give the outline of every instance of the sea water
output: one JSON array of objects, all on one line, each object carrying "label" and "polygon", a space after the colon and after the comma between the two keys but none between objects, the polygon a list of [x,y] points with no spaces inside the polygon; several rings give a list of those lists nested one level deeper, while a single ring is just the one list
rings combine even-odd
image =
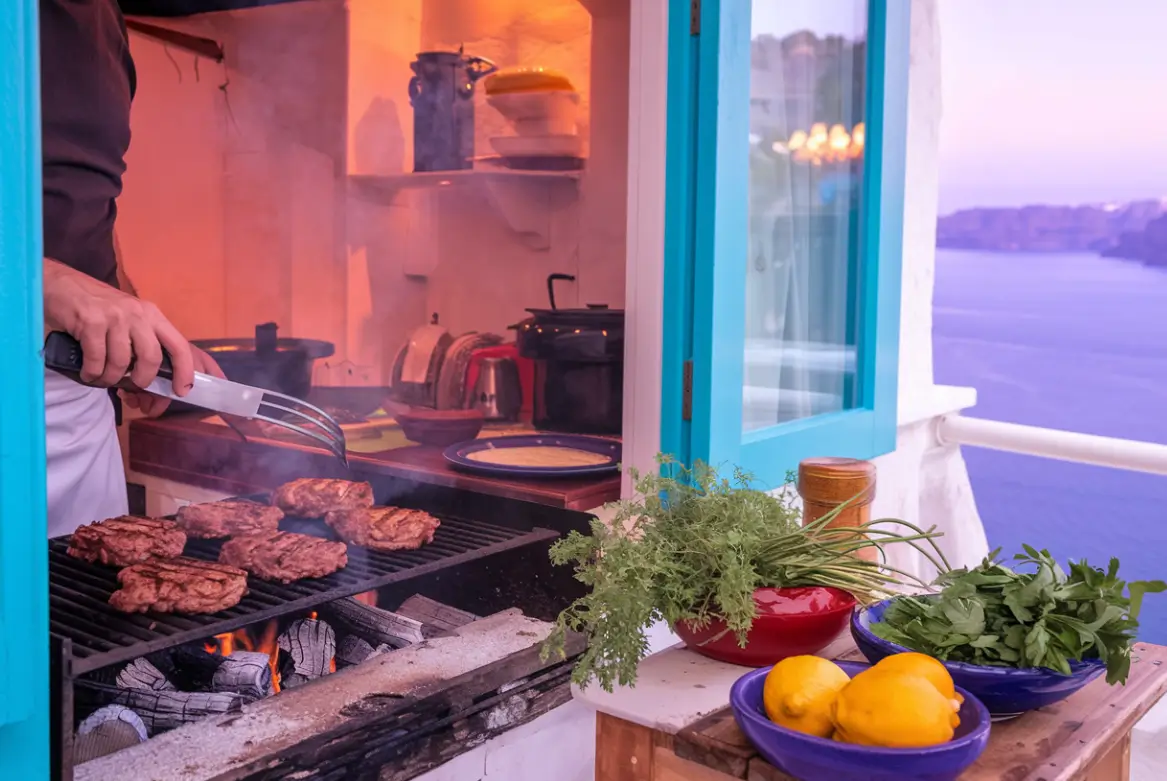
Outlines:
[{"label": "sea water", "polygon": [[[1039,254],[938,250],[934,304],[934,354],[936,383],[976,387],[979,401],[969,416],[1128,439],[1167,443],[1167,270],[1090,254]],[[1167,578],[1167,477],[1077,464],[975,448],[963,448],[975,497],[991,545],[1011,555],[1024,543],[1047,548],[1061,560],[1084,558],[1103,568],[1111,556],[1119,557],[1125,579]],[[1167,594],[1148,597],[1142,617],[1141,639],[1167,645]]]}]

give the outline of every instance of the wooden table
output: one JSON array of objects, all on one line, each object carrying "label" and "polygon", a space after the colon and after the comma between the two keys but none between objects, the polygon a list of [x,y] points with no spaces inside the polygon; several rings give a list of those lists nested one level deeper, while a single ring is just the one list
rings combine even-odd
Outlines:
[{"label": "wooden table", "polygon": [[590,511],[619,498],[621,481],[618,474],[582,479],[515,479],[491,477],[456,471],[443,457],[441,448],[420,445],[367,454],[350,454],[351,470],[347,470],[330,454],[321,449],[258,436],[244,443],[232,429],[203,421],[201,414],[132,421],[129,428],[129,464],[133,472],[239,496],[267,491],[291,479],[304,476],[372,479],[381,476],[408,482],[446,487],[571,510]]},{"label": "wooden table", "polygon": [[[1167,648],[1137,643],[1130,678],[1125,686],[1110,687],[1100,678],[1066,701],[993,726],[988,749],[962,777],[963,781],[1126,781],[1129,777],[1132,726],[1167,692]],[[722,708],[676,730],[644,726],[603,712],[602,699],[591,701],[602,709],[597,718],[596,780],[607,781],[794,781],[758,756],[739,730],[728,708]],[[863,660],[853,648],[835,657]],[[703,686],[686,680],[685,685]]]}]

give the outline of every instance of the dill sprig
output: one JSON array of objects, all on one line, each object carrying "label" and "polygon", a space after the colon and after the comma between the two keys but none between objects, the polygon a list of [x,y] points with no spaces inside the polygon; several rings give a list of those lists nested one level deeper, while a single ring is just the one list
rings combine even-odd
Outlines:
[{"label": "dill sprig", "polygon": [[[743,646],[756,613],[753,592],[762,587],[831,586],[850,592],[862,605],[896,594],[904,581],[927,587],[908,573],[852,555],[861,549],[903,542],[916,548],[943,573],[951,569],[934,541],[939,534],[900,520],[880,520],[862,528],[838,527],[823,531],[845,506],[805,527],[800,524],[801,514],[786,491],[776,496],[751,487],[751,476],[735,468],[732,478],[721,478],[716,469],[699,462],[689,469],[662,455],[659,472],[645,473],[629,468],[635,489],[633,498],[616,503],[616,514],[609,524],[593,518],[590,536],[574,532],[551,547],[551,560],[558,565],[575,565],[575,577],[591,590],[561,613],[543,654],[562,654],[567,631],[583,633],[589,641],[573,672],[573,680],[582,687],[595,678],[605,690],[635,683],[638,664],[649,653],[645,629],[662,620],[672,625],[685,620],[699,629],[720,618]],[[857,538],[849,532],[864,533],[868,539]],[[902,535],[885,527],[898,526]]]}]

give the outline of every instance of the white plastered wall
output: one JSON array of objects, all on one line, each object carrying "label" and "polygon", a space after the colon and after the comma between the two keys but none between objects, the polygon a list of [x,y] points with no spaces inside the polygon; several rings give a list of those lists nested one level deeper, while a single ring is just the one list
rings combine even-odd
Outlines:
[{"label": "white plastered wall", "polygon": [[[940,445],[935,435],[935,417],[973,406],[976,390],[935,385],[933,380],[932,305],[936,254],[935,247],[939,169],[939,141],[942,110],[940,40],[938,0],[912,0],[909,102],[901,304],[901,330],[899,364],[898,434],[896,451],[877,459],[878,482],[872,517],[896,517],[927,527],[934,524],[946,534],[941,544],[953,565],[976,564],[989,550],[974,500],[960,448]],[[893,562],[921,575],[931,574],[921,558],[901,546],[888,552]]]}]

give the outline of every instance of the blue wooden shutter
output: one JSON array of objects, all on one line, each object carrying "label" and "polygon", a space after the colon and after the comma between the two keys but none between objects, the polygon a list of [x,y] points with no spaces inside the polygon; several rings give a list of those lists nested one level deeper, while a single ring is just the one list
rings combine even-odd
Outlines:
[{"label": "blue wooden shutter", "polygon": [[[755,474],[762,483],[777,487],[802,458],[814,456],[873,457],[895,449],[901,264],[909,44],[909,0],[872,0],[867,4],[863,106],[866,139],[856,212],[851,218],[850,283],[835,305],[844,307],[853,338],[851,367],[843,408],[761,426],[743,425],[743,388],[745,380],[747,268],[750,258],[751,57],[751,0],[702,0],[699,28],[694,28],[678,2],[670,7],[668,153],[666,228],[664,383],[662,402],[662,449],[688,461],[700,459],[719,466],[738,465]],[[687,375],[691,376],[691,401],[684,398]]]},{"label": "blue wooden shutter", "polygon": [[41,283],[41,195],[38,31],[37,0],[4,0],[0,8],[0,102],[6,116],[0,126],[0,412],[0,638],[0,778],[32,781],[49,777],[49,648],[47,559],[45,507],[45,452],[43,370],[39,355],[43,334]]}]

